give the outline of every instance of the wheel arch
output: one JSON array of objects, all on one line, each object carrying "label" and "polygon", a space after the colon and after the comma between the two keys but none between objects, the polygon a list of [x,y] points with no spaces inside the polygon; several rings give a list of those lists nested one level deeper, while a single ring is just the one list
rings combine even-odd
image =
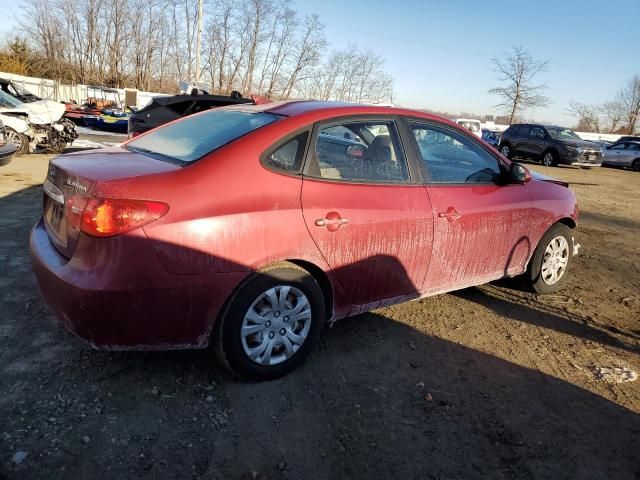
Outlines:
[{"label": "wheel arch", "polygon": [[316,281],[322,291],[325,309],[325,320],[332,320],[334,316],[334,297],[333,286],[328,276],[324,270],[313,263],[308,261],[294,258],[274,261],[266,263],[252,272],[247,274],[235,287],[224,301],[221,307],[213,318],[213,322],[209,327],[208,332],[205,338],[209,339],[209,342],[214,341],[219,334],[219,330],[217,327],[221,324],[220,320],[228,309],[230,304],[242,287],[252,280],[255,274],[271,269],[277,266],[287,266],[287,264],[292,264],[307,271]]},{"label": "wheel arch", "polygon": [[325,307],[325,314],[326,320],[331,320],[334,315],[334,299],[333,286],[326,272],[316,265],[308,261],[297,259],[287,259],[286,261],[298,266],[309,272],[317,282],[322,290]]},{"label": "wheel arch", "polygon": [[558,148],[555,146],[550,146],[543,150],[543,151],[540,157],[540,158],[544,158],[544,155],[549,152],[553,153],[555,155],[556,159],[556,161],[559,160],[560,156]]},{"label": "wheel arch", "polygon": [[[573,218],[569,217],[562,217],[564,218],[560,218],[557,222],[554,223],[560,223],[572,229],[576,229],[577,225],[576,221]],[[551,227],[552,226],[548,227],[551,228]]]}]

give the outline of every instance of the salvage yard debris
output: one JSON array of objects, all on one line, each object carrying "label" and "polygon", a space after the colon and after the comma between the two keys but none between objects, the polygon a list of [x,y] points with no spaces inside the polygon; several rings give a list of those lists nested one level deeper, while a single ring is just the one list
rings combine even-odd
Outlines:
[{"label": "salvage yard debris", "polygon": [[637,372],[628,367],[604,366],[595,366],[595,365],[590,368],[597,380],[603,380],[609,383],[622,383],[637,381],[638,376]]}]

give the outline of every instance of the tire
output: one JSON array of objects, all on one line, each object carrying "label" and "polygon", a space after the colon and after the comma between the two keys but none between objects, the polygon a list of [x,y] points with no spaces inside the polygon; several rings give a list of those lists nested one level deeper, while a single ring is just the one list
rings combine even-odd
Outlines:
[{"label": "tire", "polygon": [[[241,379],[251,381],[260,381],[276,379],[290,372],[302,364],[311,351],[323,328],[325,319],[324,297],[320,286],[309,272],[289,262],[282,262],[268,267],[252,275],[232,296],[216,325],[214,348],[218,357],[226,368]],[[293,323],[288,317],[294,315],[300,318]],[[255,359],[250,358],[250,353],[255,354]],[[281,305],[283,293],[285,303]],[[248,332],[243,336],[243,328]]]},{"label": "tire", "polygon": [[67,142],[59,138],[51,145],[50,149],[53,153],[62,154],[65,150],[67,146]]},{"label": "tire", "polygon": [[633,161],[632,166],[632,170],[635,172],[640,172],[640,159],[637,159]]},{"label": "tire", "polygon": [[541,160],[541,164],[546,167],[557,166],[558,162],[558,157],[557,153],[552,150],[551,150],[544,152]]},{"label": "tire", "polygon": [[[562,288],[568,276],[572,262],[573,252],[573,239],[570,228],[560,223],[556,223],[550,227],[539,242],[529,263],[525,276],[528,286],[535,292],[539,294],[547,294],[555,292]],[[560,252],[554,261],[548,257],[556,252]],[[552,275],[555,270],[557,278]],[[562,272],[557,275],[560,268]],[[566,246],[566,252],[563,250]]]},{"label": "tire", "polygon": [[23,155],[29,153],[29,138],[25,135],[16,131],[9,127],[5,127],[6,135],[6,141],[13,144],[17,145],[16,155]]},{"label": "tire", "polygon": [[500,153],[509,159],[513,158],[512,157],[512,152],[509,144],[504,144],[499,147],[499,149]]}]

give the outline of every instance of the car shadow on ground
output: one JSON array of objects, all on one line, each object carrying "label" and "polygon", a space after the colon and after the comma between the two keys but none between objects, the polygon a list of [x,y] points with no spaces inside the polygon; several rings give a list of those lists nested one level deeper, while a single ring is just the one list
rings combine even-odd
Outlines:
[{"label": "car shadow on ground", "polygon": [[[39,299],[28,261],[28,232],[40,209],[40,189],[35,187],[0,200],[3,213],[1,239],[8,260],[2,268],[5,289],[0,319],[0,417],[3,421],[0,443],[0,473],[9,478],[198,478],[217,479],[298,478],[330,479],[339,478],[636,478],[640,473],[640,453],[636,446],[640,428],[640,416],[614,402],[565,381],[424,332],[384,315],[384,310],[344,320],[325,332],[313,354],[301,368],[279,380],[255,384],[241,383],[222,371],[209,352],[110,353],[87,350],[57,324]],[[498,315],[529,317],[529,312],[504,300],[486,298],[471,291],[472,300],[494,309]],[[553,316],[541,324],[577,336],[586,335],[579,327],[560,325],[567,320]],[[15,450],[28,451],[28,457],[17,466],[10,462]]]},{"label": "car shadow on ground", "polygon": [[[640,428],[639,415],[599,396],[558,379],[421,332],[381,315],[369,313],[340,322],[330,329],[306,364],[289,376],[269,383],[244,384],[221,372],[207,352],[107,353],[84,351],[74,344],[68,357],[56,363],[55,375],[45,375],[47,399],[59,395],[69,401],[67,409],[43,412],[44,422],[51,416],[74,431],[55,433],[66,450],[56,456],[35,459],[22,470],[10,470],[17,476],[66,469],[65,478],[107,478],[120,471],[141,478],[182,478],[187,471],[194,478],[634,478],[640,473],[640,455],[635,445]],[[46,450],[49,440],[35,440],[27,446],[35,452]],[[85,434],[92,439],[86,446],[79,441]]]},{"label": "car shadow on ground", "polygon": [[[452,292],[451,295],[476,303],[493,311],[498,315],[505,318],[528,323],[540,327],[552,330],[586,340],[613,346],[635,353],[640,353],[640,347],[636,342],[640,342],[640,337],[631,332],[625,332],[616,328],[599,324],[595,325],[590,318],[584,317],[560,308],[539,302],[533,299],[525,305],[520,301],[520,297],[510,292],[510,288],[517,291],[517,279],[506,279],[492,284],[501,288],[489,287],[473,288]],[[619,336],[628,337],[628,341],[622,340]]]}]

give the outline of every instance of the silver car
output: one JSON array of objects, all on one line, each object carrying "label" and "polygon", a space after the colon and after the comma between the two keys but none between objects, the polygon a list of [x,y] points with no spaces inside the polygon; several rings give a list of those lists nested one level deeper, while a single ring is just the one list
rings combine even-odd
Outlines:
[{"label": "silver car", "polygon": [[603,150],[603,155],[602,166],[629,167],[635,171],[640,173],[640,141],[625,141],[616,143]]}]

